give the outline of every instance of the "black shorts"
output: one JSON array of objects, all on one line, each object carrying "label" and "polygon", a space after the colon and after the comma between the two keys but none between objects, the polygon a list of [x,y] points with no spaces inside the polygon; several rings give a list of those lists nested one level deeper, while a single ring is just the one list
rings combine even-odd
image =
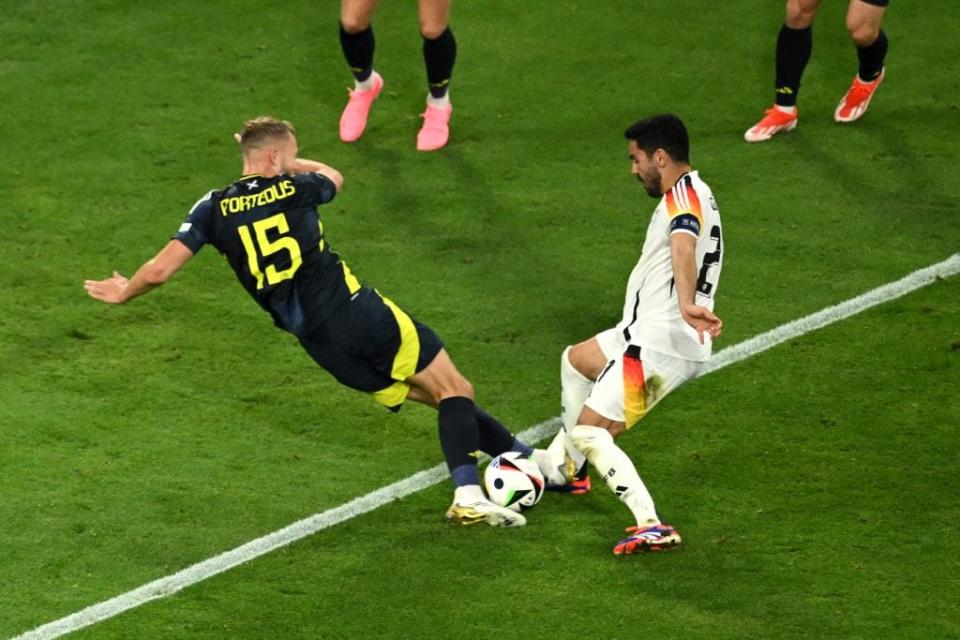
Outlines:
[{"label": "black shorts", "polygon": [[349,300],[341,305],[325,322],[308,336],[300,338],[301,344],[316,362],[344,385],[360,391],[371,393],[378,402],[394,410],[399,410],[409,391],[409,385],[403,381],[428,366],[443,347],[442,341],[433,330],[413,319],[395,304],[371,289],[364,287]]},{"label": "black shorts", "polygon": [[861,1],[874,6],[885,7],[889,5],[889,0],[859,0]]}]

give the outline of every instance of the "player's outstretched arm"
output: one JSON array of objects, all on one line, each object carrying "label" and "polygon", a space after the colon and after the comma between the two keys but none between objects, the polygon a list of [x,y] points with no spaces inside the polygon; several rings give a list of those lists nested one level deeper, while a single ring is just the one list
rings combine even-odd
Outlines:
[{"label": "player's outstretched arm", "polygon": [[695,303],[697,273],[695,252],[696,248],[696,237],[684,232],[678,232],[671,235],[671,254],[674,276],[674,280],[681,312],[684,320],[697,331],[699,341],[703,345],[705,332],[714,339],[720,336],[722,329],[722,321],[708,309]]},{"label": "player's outstretched arm", "polygon": [[319,173],[330,179],[335,185],[338,193],[342,191],[344,179],[341,173],[337,170],[323,163],[303,158],[297,158],[295,162],[296,171],[299,173],[307,173],[305,172]]},{"label": "player's outstretched arm", "polygon": [[120,304],[149,291],[163,284],[179,270],[193,255],[190,249],[178,240],[172,240],[152,259],[139,268],[133,277],[128,279],[115,271],[112,277],[104,280],[85,280],[84,287],[90,296],[107,303]]}]

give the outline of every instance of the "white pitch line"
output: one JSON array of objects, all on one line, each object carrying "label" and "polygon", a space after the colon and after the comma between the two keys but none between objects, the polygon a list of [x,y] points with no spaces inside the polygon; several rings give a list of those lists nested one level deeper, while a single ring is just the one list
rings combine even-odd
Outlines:
[{"label": "white pitch line", "polygon": [[854,298],[785,324],[718,352],[708,363],[700,375],[707,374],[776,346],[786,341],[814,331],[844,319],[885,302],[896,299],[933,282],[960,273],[960,252],[943,261],[911,273],[899,280],[876,288]]},{"label": "white pitch line", "polygon": [[[435,485],[448,477],[445,465],[440,464],[328,510],[314,515],[216,556],[55,621],[43,625],[17,636],[11,640],[48,640],[94,624],[156,599],[164,598],[192,585],[327,528],[374,510],[390,502]],[[960,273],[960,254],[955,254],[946,260],[914,272],[895,282],[881,286],[849,300],[788,323],[721,351],[713,357],[701,375],[709,373],[767,350],[784,342],[844,319],[877,305],[903,296],[936,280]],[[537,442],[554,433],[559,428],[560,418],[552,418],[520,433],[519,437],[526,442]]]}]

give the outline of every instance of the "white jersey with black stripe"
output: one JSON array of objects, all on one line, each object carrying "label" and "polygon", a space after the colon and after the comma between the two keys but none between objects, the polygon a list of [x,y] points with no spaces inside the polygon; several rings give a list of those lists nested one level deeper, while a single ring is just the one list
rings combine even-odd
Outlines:
[{"label": "white jersey with black stripe", "polygon": [[723,246],[720,214],[711,190],[699,177],[697,171],[690,171],[679,178],[672,189],[663,196],[652,216],[639,260],[629,277],[621,323],[617,325],[627,342],[668,355],[694,361],[706,361],[712,352],[709,336],[705,336],[705,344],[699,344],[697,332],[682,319],[674,284],[670,239],[673,233],[686,233],[696,237],[696,262],[698,273],[696,303],[712,310],[722,265]]}]

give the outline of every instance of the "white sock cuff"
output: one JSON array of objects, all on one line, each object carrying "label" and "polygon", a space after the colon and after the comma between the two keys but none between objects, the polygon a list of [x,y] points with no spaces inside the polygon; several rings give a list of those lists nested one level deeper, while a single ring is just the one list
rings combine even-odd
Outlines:
[{"label": "white sock cuff", "polygon": [[450,99],[450,94],[449,90],[440,98],[436,98],[432,96],[432,94],[428,93],[426,103],[431,106],[442,109],[447,107],[451,104]]},{"label": "white sock cuff", "polygon": [[486,499],[486,497],[481,488],[480,485],[474,484],[464,485],[455,488],[454,495],[454,502],[461,504],[467,504]]},{"label": "white sock cuff", "polygon": [[561,355],[561,377],[570,376],[581,382],[588,384],[593,384],[593,381],[585,376],[576,369],[570,361],[569,354],[573,347],[568,345]]},{"label": "white sock cuff", "polygon": [[355,80],[355,91],[365,91],[373,89],[375,85],[377,74],[375,70],[373,70],[366,80],[362,81]]}]

